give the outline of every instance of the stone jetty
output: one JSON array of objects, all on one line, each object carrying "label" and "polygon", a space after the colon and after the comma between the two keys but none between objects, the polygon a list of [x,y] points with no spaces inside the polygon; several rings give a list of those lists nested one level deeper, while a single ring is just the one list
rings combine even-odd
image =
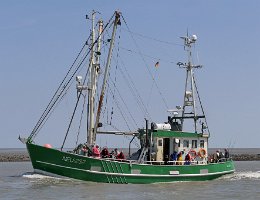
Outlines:
[{"label": "stone jetty", "polygon": [[29,156],[27,152],[0,152],[0,162],[21,162],[30,161],[30,160]]}]

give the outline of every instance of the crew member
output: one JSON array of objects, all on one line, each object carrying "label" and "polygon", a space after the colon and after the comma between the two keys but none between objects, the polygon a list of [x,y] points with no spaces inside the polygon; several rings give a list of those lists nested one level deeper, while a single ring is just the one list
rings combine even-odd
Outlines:
[{"label": "crew member", "polygon": [[92,156],[95,157],[100,157],[99,145],[98,147],[98,145],[94,145],[93,149],[92,150]]}]

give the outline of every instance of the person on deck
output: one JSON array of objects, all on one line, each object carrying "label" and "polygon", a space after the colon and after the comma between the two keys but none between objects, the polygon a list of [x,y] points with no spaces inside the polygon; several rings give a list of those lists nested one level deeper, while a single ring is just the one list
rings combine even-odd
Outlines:
[{"label": "person on deck", "polygon": [[81,149],[81,153],[80,154],[85,156],[86,154],[87,156],[87,148],[84,144]]},{"label": "person on deck", "polygon": [[224,157],[227,159],[228,159],[230,155],[229,154],[228,150],[227,149],[223,150],[225,151]]},{"label": "person on deck", "polygon": [[191,161],[191,155],[188,153],[185,157],[185,165],[190,165]]},{"label": "person on deck", "polygon": [[220,150],[217,150],[216,153],[217,158],[219,161],[220,157]]},{"label": "person on deck", "polygon": [[102,158],[108,158],[109,157],[109,153],[107,147],[104,147],[102,151],[101,150],[101,154]]},{"label": "person on deck", "polygon": [[182,161],[183,161],[182,156],[182,152],[183,151],[179,152],[177,156],[177,161],[179,161],[175,164],[178,165],[182,165],[183,164]]},{"label": "person on deck", "polygon": [[125,156],[122,151],[117,155],[117,157],[116,158],[121,160],[125,160]]},{"label": "person on deck", "polygon": [[177,159],[177,152],[175,151],[170,155],[170,159],[173,161],[176,161]]},{"label": "person on deck", "polygon": [[112,150],[109,156],[109,158],[115,158],[115,154],[114,150]]},{"label": "person on deck", "polygon": [[114,155],[116,159],[117,157],[120,153],[116,147],[114,150]]},{"label": "person on deck", "polygon": [[220,152],[218,149],[213,155],[213,162],[215,163],[219,162],[220,156]]},{"label": "person on deck", "polygon": [[94,157],[98,157],[99,159],[100,155],[99,146],[98,145],[94,145],[93,149],[92,150],[92,156]]},{"label": "person on deck", "polygon": [[[175,150],[170,156],[170,160],[173,161],[177,161],[177,153]],[[172,164],[176,164],[176,162],[172,162]]]}]

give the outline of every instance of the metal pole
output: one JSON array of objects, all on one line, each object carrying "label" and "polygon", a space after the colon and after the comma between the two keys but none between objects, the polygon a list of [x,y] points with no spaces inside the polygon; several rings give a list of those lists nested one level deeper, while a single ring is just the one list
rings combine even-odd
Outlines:
[{"label": "metal pole", "polygon": [[106,65],[105,72],[104,76],[103,83],[100,96],[98,107],[96,118],[96,121],[93,134],[93,141],[96,141],[96,135],[99,122],[100,118],[101,110],[103,103],[103,102],[106,86],[107,81],[108,77],[108,73],[110,68],[110,64],[112,55],[113,44],[114,46],[115,35],[118,23],[120,20],[120,13],[116,11],[115,14],[115,19],[113,28],[112,37],[110,42],[110,46],[108,55]]},{"label": "metal pole", "polygon": [[92,14],[92,37],[91,52],[90,61],[89,66],[90,64],[90,87],[88,95],[89,99],[89,127],[87,137],[88,146],[89,145],[93,144],[93,137],[94,119],[94,93],[93,95],[94,89],[94,82],[95,70],[93,66],[94,62],[94,50],[95,32],[95,12],[93,9]]}]

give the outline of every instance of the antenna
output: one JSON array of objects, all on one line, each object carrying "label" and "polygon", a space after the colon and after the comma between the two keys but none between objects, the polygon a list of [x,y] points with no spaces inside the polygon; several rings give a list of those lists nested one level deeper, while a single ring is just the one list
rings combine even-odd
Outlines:
[{"label": "antenna", "polygon": [[184,119],[192,119],[194,120],[194,124],[195,132],[199,131],[198,130],[198,119],[201,118],[205,118],[205,116],[199,116],[197,110],[197,103],[198,103],[201,104],[200,100],[197,102],[197,98],[198,93],[195,82],[193,68],[197,69],[202,67],[202,65],[193,65],[192,60],[192,49],[193,45],[197,42],[198,37],[194,34],[190,36],[188,34],[188,29],[187,32],[187,36],[180,37],[184,42],[184,48],[187,52],[188,56],[188,62],[182,63],[184,62],[178,62],[177,65],[181,68],[185,68],[186,70],[186,78],[184,95],[183,106],[181,110],[182,111],[182,115],[179,119],[181,120],[181,127],[183,128]]}]

